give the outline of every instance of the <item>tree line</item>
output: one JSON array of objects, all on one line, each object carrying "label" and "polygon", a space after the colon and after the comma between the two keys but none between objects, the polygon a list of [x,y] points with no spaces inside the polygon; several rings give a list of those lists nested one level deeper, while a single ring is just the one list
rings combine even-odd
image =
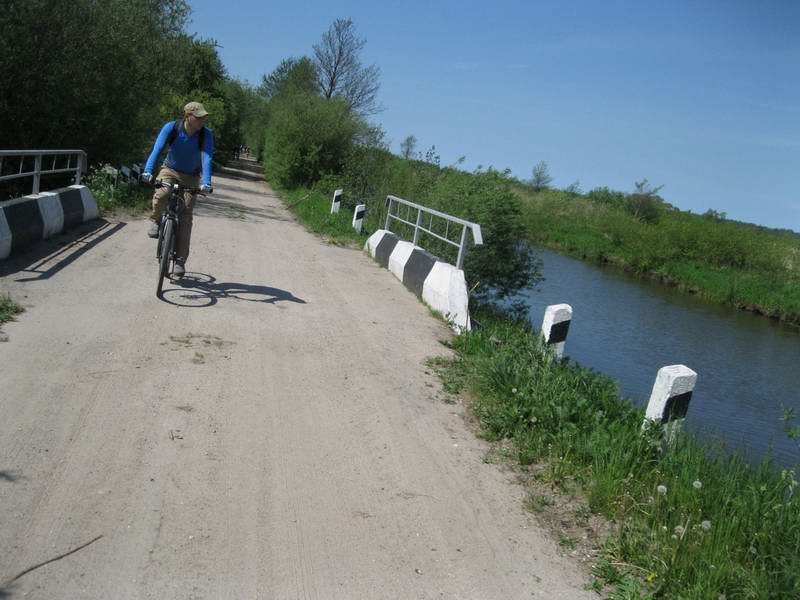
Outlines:
[{"label": "tree line", "polygon": [[256,100],[256,94],[246,85],[229,76],[219,56],[216,41],[187,34],[186,27],[191,8],[186,0],[69,0],[12,0],[4,2],[0,17],[0,110],[2,117],[1,149],[54,149],[77,148],[87,151],[90,164],[143,162],[159,128],[168,120],[180,117],[184,103],[195,99],[204,103],[211,114],[210,125],[214,131],[217,157],[226,157],[243,139],[244,124]]}]

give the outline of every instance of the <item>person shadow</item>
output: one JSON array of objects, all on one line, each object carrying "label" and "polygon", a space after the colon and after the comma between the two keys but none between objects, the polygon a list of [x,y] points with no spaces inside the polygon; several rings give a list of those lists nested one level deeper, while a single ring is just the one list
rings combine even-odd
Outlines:
[{"label": "person shadow", "polygon": [[220,299],[228,299],[269,304],[276,304],[286,302],[301,304],[306,304],[305,300],[294,296],[291,292],[273,287],[233,282],[219,282],[212,275],[196,272],[187,272],[182,278],[171,280],[172,287],[164,288],[161,299],[170,304],[187,307],[207,307],[216,305]]}]

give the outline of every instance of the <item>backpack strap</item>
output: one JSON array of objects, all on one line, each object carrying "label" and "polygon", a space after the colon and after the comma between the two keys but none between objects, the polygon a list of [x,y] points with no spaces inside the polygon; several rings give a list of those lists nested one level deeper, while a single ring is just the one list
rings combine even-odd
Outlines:
[{"label": "backpack strap", "polygon": [[[170,132],[167,139],[167,145],[171,146],[174,141],[178,135],[179,129],[182,125],[182,119],[177,119],[173,124],[172,130]],[[204,145],[205,129],[205,125],[199,130],[198,141],[198,149],[202,152]]]},{"label": "backpack strap", "polygon": [[172,130],[171,130],[167,139],[167,145],[171,146],[178,134],[179,128],[181,124],[181,119],[177,119],[173,124]]}]

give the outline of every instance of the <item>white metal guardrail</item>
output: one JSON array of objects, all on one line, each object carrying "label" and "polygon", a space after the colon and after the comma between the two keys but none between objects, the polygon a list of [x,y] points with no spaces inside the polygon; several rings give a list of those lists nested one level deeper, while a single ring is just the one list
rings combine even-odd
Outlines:
[{"label": "white metal guardrail", "polygon": [[[465,256],[467,241],[467,231],[471,230],[474,243],[479,246],[483,244],[480,225],[417,204],[394,196],[390,195],[386,197],[387,213],[385,228],[389,232],[392,219],[414,227],[413,244],[418,245],[420,232],[424,232],[442,241],[458,248],[456,267],[462,270]],[[462,226],[459,243],[449,239],[449,229],[451,223]],[[433,218],[445,219],[446,223],[444,236],[433,231]],[[411,222],[412,211],[416,211],[415,221]],[[402,207],[405,207],[405,219],[401,217]],[[424,219],[428,221],[427,228],[424,224]]]},{"label": "white metal guardrail", "polygon": [[[75,184],[80,184],[81,176],[86,167],[86,153],[82,150],[0,150],[0,182],[27,177],[33,177],[32,194],[40,193],[41,175],[75,172]],[[19,159],[18,172],[2,175],[4,161],[7,165],[13,159]],[[26,157],[34,156],[34,163],[33,170],[25,171]]]}]

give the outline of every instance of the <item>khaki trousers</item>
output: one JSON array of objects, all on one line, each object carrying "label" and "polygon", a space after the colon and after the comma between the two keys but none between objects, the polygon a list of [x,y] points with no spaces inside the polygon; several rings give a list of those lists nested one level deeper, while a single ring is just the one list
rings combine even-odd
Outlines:
[{"label": "khaki trousers", "polygon": [[[176,248],[177,256],[184,261],[188,259],[193,219],[193,207],[196,196],[185,192],[184,199],[185,206],[179,217],[179,224],[176,242]],[[156,179],[170,183],[178,183],[184,187],[199,188],[199,176],[181,173],[163,165]],[[169,188],[157,188],[154,194],[152,202],[153,208],[150,219],[156,223],[160,223],[161,215],[166,207],[170,193]]]}]

